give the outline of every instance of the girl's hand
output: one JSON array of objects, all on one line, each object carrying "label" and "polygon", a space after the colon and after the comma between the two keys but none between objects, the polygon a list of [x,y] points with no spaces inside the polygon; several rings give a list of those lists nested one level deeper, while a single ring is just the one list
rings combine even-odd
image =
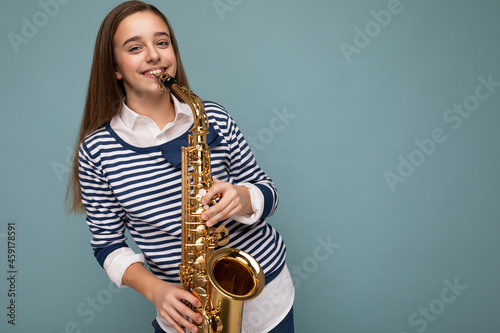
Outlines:
[{"label": "girl's hand", "polygon": [[221,198],[218,203],[205,211],[202,215],[202,219],[207,220],[207,226],[212,226],[220,221],[231,217],[239,213],[244,213],[250,216],[253,212],[251,205],[250,192],[245,186],[238,186],[227,182],[223,182],[217,179],[214,179],[214,184],[203,198],[202,202],[204,205],[208,204],[213,197],[217,194],[221,194]]},{"label": "girl's hand", "polygon": [[201,304],[197,297],[196,297],[187,291],[181,289],[177,285],[159,280],[154,291],[152,301],[159,313],[161,317],[165,319],[177,332],[182,333],[186,332],[179,326],[181,325],[194,332],[198,330],[197,326],[190,322],[184,316],[193,319],[196,323],[201,323],[202,317],[200,314],[190,309],[187,305],[182,302],[183,299],[197,307],[201,307]]}]

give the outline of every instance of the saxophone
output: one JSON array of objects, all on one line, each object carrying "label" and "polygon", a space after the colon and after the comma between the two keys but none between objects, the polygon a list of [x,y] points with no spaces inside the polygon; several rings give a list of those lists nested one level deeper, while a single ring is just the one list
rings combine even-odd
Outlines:
[{"label": "saxophone", "polygon": [[181,86],[169,74],[157,74],[162,93],[168,91],[191,107],[194,119],[194,123],[188,138],[188,147],[182,147],[182,255],[179,270],[181,288],[197,295],[201,302],[200,308],[195,308],[190,304],[186,304],[202,315],[203,321],[198,326],[198,333],[239,333],[241,329],[243,302],[259,295],[265,284],[264,274],[258,262],[246,252],[231,248],[225,248],[215,251],[216,247],[226,245],[229,241],[228,230],[223,224],[216,228],[207,227],[201,216],[208,207],[216,203],[215,198],[205,207],[202,203],[202,198],[213,184],[210,159],[210,149],[206,141],[206,136],[209,132],[208,120],[202,100],[191,91]]}]

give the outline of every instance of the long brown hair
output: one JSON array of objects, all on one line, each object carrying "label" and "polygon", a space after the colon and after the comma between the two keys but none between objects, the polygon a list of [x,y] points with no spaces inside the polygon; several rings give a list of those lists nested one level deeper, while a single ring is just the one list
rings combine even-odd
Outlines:
[{"label": "long brown hair", "polygon": [[173,49],[176,56],[177,68],[175,78],[180,85],[188,87],[187,77],[182,64],[174,32],[166,17],[154,6],[140,1],[128,1],[119,5],[109,12],[103,21],[97,35],[86,100],[83,116],[78,136],[75,155],[73,161],[71,178],[68,184],[67,198],[68,209],[69,213],[83,213],[85,209],[81,201],[81,191],[78,170],[78,148],[85,137],[102,126],[109,121],[119,112],[125,92],[122,81],[115,78],[115,62],[113,48],[113,38],[120,22],[128,16],[137,12],[149,11],[159,16],[165,23],[169,30]]}]

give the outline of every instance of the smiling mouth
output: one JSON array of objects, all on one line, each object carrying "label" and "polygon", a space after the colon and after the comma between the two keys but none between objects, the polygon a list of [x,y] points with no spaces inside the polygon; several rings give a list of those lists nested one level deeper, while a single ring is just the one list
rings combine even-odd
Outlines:
[{"label": "smiling mouth", "polygon": [[166,70],[166,68],[159,68],[161,69],[157,69],[149,71],[142,73],[143,75],[156,77],[156,75],[159,75],[165,72]]}]

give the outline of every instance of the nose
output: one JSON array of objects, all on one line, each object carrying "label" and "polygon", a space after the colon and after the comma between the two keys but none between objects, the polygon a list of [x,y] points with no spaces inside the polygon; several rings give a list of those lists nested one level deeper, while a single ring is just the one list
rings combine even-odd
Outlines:
[{"label": "nose", "polygon": [[158,62],[160,59],[160,55],[159,53],[154,46],[149,46],[147,49],[146,61],[149,62]]}]

